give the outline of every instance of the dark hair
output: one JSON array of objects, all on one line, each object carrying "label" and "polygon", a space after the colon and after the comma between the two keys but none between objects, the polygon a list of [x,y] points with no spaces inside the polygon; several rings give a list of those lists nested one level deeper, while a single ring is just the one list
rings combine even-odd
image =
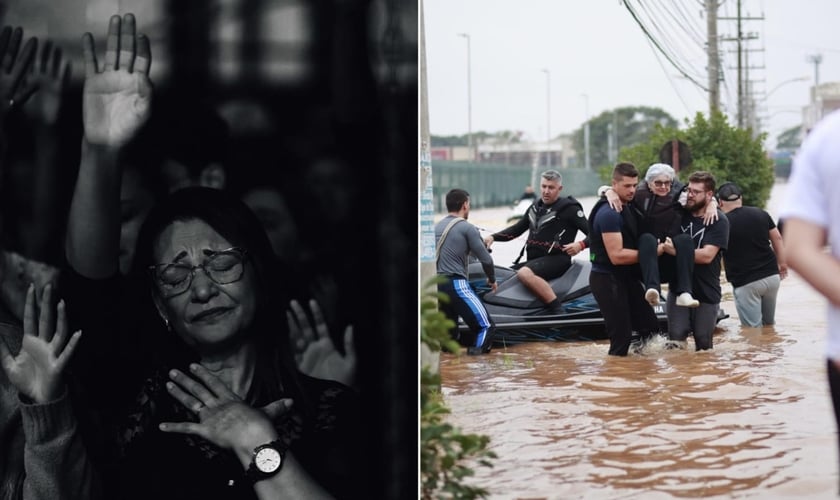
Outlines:
[{"label": "dark hair", "polygon": [[692,173],[688,179],[689,183],[703,183],[706,191],[714,192],[716,184],[716,181],[714,177],[711,173],[704,171],[699,171]]},{"label": "dark hair", "polygon": [[460,210],[464,203],[468,201],[470,197],[469,193],[463,189],[455,188],[449,191],[446,195],[446,207],[448,212],[456,212]]},{"label": "dark hair", "polygon": [[[134,277],[149,276],[147,268],[154,264],[153,257],[154,244],[164,230],[175,221],[200,220],[206,223],[234,246],[246,248],[247,261],[254,267],[258,301],[254,322],[251,328],[257,345],[257,364],[249,398],[250,403],[261,401],[265,404],[278,398],[284,394],[297,400],[305,397],[300,389],[295,361],[291,351],[288,328],[284,312],[290,291],[285,289],[281,271],[284,265],[274,254],[267,236],[258,218],[242,201],[230,194],[217,189],[202,187],[187,187],[172,193],[156,205],[147,216],[139,232],[132,273]],[[168,353],[168,362],[180,364],[195,360],[195,355],[177,335],[166,335],[171,339],[176,339],[175,353]],[[149,314],[157,315],[149,292],[146,307]],[[151,280],[147,278],[144,282],[151,288]]]},{"label": "dark hair", "polygon": [[616,164],[613,171],[612,179],[618,181],[623,177],[628,177],[635,178],[639,177],[639,172],[637,168],[632,163],[626,162],[621,162]]}]

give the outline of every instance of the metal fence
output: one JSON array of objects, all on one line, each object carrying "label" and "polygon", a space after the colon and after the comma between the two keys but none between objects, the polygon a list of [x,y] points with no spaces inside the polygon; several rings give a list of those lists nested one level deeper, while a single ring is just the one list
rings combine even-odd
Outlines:
[{"label": "metal fence", "polygon": [[[445,195],[450,189],[457,188],[466,189],[470,194],[472,208],[484,208],[510,205],[520,198],[526,185],[533,183],[534,190],[539,194],[539,175],[547,168],[541,167],[534,171],[531,166],[522,165],[493,164],[450,161],[432,161],[432,170],[435,213],[445,213]],[[596,173],[579,169],[567,169],[555,168],[563,177],[563,195],[576,197],[595,196],[598,186],[606,183]],[[532,181],[532,175],[537,178]]]}]

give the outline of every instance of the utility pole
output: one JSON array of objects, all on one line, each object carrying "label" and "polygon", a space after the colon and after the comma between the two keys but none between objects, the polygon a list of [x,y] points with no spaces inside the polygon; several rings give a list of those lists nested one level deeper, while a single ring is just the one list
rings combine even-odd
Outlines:
[{"label": "utility pole", "polygon": [[590,154],[589,142],[590,137],[589,110],[589,98],[587,94],[581,94],[585,101],[585,114],[584,135],[585,163],[585,167],[586,171],[591,171]]},{"label": "utility pole", "polygon": [[468,133],[469,161],[475,161],[475,156],[473,148],[473,141],[471,119],[471,58],[470,35],[465,33],[461,33],[457,35],[466,38],[467,56],[467,101],[468,123]]},{"label": "utility pole", "polygon": [[710,117],[720,109],[719,76],[720,71],[719,64],[718,39],[717,30],[717,10],[720,4],[715,0],[706,0],[707,28],[708,42],[708,73],[709,101]]},{"label": "utility pole", "polygon": [[808,62],[814,63],[814,85],[816,88],[819,84],[819,66],[822,61],[822,54],[814,54],[808,56]]},{"label": "utility pole", "polygon": [[428,108],[427,75],[425,48],[424,17],[422,0],[420,4],[420,30],[419,34],[420,68],[420,159],[419,163],[420,185],[420,199],[421,259],[420,267],[421,281],[421,288],[436,274],[435,251],[434,218],[434,208],[433,189]]},{"label": "utility pole", "polygon": [[551,149],[551,141],[550,118],[550,71],[547,69],[540,70],[546,75],[546,128],[547,132],[546,153],[547,157],[546,162],[550,169],[553,165],[553,159]]},{"label": "utility pole", "polygon": [[814,112],[815,122],[821,119],[823,114],[823,106],[822,97],[819,91],[819,66],[822,61],[822,55],[818,53],[808,56],[808,61],[814,64],[814,84],[812,92],[812,106],[814,109],[813,114]]},{"label": "utility pole", "polygon": [[743,88],[742,45],[741,12],[741,0],[737,0],[737,66],[738,83],[737,86],[737,122],[739,128],[743,128],[744,123],[743,103],[744,105]]},{"label": "utility pole", "polygon": [[743,17],[741,13],[742,0],[737,0],[737,15],[735,18],[727,17],[718,17],[719,20],[736,20],[737,37],[733,38],[722,38],[722,41],[737,41],[737,77],[738,81],[737,86],[737,123],[739,128],[744,128],[745,115],[744,111],[746,98],[745,97],[744,81],[745,81],[743,56],[744,52],[742,45],[743,41],[757,38],[756,33],[751,33],[745,36],[742,30],[742,21],[749,20],[763,20],[763,17]]}]

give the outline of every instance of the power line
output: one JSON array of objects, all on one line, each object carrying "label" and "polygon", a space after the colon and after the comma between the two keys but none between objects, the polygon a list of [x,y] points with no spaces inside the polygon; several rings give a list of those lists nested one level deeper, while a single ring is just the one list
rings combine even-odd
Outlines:
[{"label": "power line", "polygon": [[637,14],[629,4],[627,0],[623,0],[622,2],[641,29],[649,41],[668,61],[675,69],[687,79],[703,90],[708,91],[706,87],[700,83],[691,76],[676,63],[668,53],[664,50],[660,44],[650,33],[643,23],[642,23]]},{"label": "power line", "polygon": [[[654,55],[658,63],[667,77],[669,82],[674,90],[677,96],[686,108],[687,113],[691,113],[691,109],[683,98],[675,84],[669,73],[666,69],[659,57],[654,49]],[[649,40],[647,40],[652,49],[654,48],[652,42]]]},{"label": "power line", "polygon": [[[640,2],[639,7],[644,11],[648,18],[649,25],[651,26],[651,32],[655,31],[659,35],[658,39],[661,41],[660,46],[669,50],[671,55],[671,59],[681,61],[689,61],[705,54],[705,52],[702,42],[695,45],[690,44],[692,34],[683,28],[684,33],[679,33],[673,34],[672,30],[666,29],[674,26],[681,27],[680,21],[672,22],[667,17],[674,18],[669,9],[655,6],[650,6]],[[683,56],[685,50],[696,53],[698,55],[690,58]],[[694,77],[698,79],[702,79],[702,72],[696,72],[696,68],[692,68],[695,72]]]}]

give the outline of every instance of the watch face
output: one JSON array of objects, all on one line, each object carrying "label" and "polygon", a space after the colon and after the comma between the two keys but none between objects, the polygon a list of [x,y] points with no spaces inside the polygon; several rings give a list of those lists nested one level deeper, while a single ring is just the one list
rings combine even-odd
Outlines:
[{"label": "watch face", "polygon": [[280,468],[282,461],[282,457],[280,453],[276,448],[267,447],[259,450],[254,459],[255,465],[260,472],[267,473],[272,473],[276,471]]}]

